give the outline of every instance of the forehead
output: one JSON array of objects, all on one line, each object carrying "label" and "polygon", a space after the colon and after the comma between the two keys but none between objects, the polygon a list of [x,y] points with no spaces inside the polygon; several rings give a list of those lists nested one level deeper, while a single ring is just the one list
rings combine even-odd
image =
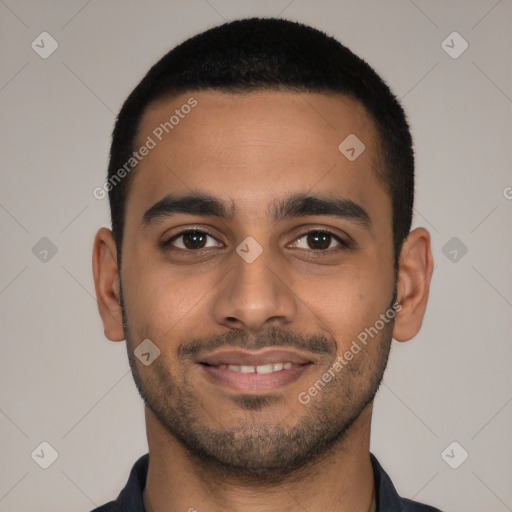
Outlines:
[{"label": "forehead", "polygon": [[143,215],[142,209],[149,207],[171,193],[201,192],[211,194],[233,204],[247,208],[253,214],[262,215],[262,202],[270,202],[286,194],[316,192],[324,195],[339,194],[359,202],[368,202],[371,197],[382,200],[387,195],[384,184],[376,177],[381,173],[377,134],[373,121],[360,103],[339,94],[260,91],[247,94],[235,94],[216,91],[194,91],[154,103],[146,110],[140,122],[135,149],[145,145],[152,147],[134,170],[128,201],[127,216]]}]

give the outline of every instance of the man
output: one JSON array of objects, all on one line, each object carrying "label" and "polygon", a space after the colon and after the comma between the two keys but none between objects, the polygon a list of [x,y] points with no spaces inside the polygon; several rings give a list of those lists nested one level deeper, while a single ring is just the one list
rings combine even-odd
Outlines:
[{"label": "man", "polygon": [[414,163],[411,138],[402,107],[374,70],[337,41],[312,28],[285,20],[247,19],[224,24],[185,41],[154,65],[123,105],[114,130],[108,178],[102,190],[109,192],[113,230],[100,229],[95,239],[93,265],[97,299],[107,339],[126,342],[130,365],[145,406],[149,452],[135,464],[128,483],[116,501],[96,509],[101,512],[228,511],[331,511],[342,512],[433,511],[437,509],[399,497],[390,480],[369,449],[372,403],[384,373],[392,339],[408,341],[419,331],[425,311],[433,265],[428,231],[420,227],[410,232],[414,189]]}]

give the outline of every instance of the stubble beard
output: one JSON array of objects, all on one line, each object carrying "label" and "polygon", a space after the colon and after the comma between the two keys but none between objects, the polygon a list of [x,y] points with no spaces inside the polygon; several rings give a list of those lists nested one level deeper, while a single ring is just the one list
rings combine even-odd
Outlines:
[{"label": "stubble beard", "polygon": [[[366,346],[304,407],[300,416],[292,426],[286,427],[280,423],[267,421],[255,422],[252,411],[246,422],[227,429],[222,427],[219,422],[191,390],[186,376],[180,384],[164,364],[164,357],[158,357],[146,370],[146,375],[142,379],[133,351],[136,345],[130,331],[123,305],[123,314],[129,362],[136,386],[145,404],[171,436],[177,440],[193,460],[203,468],[219,476],[264,485],[274,485],[285,480],[300,479],[301,474],[313,465],[320,463],[335,452],[340,452],[356,420],[372,402],[383,378],[390,350],[394,321],[390,321],[370,343]],[[251,411],[263,410],[274,402],[277,397],[270,395],[241,395],[232,402],[240,409]],[[334,353],[323,363],[315,381],[331,368],[338,354]],[[272,344],[271,338],[263,346]],[[273,335],[283,331],[273,330]],[[289,398],[297,401],[296,395]]]}]

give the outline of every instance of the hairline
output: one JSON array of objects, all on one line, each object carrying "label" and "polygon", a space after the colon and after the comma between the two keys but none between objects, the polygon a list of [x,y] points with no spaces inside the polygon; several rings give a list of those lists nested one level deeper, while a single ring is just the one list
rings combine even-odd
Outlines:
[{"label": "hairline", "polygon": [[[348,99],[360,106],[370,122],[372,127],[372,138],[376,145],[377,152],[372,159],[371,167],[378,180],[383,185],[391,203],[391,218],[393,242],[394,247],[395,230],[394,225],[394,201],[392,188],[388,180],[392,171],[388,167],[382,132],[377,119],[370,111],[363,101],[350,92],[341,91],[330,88],[319,88],[295,86],[290,86],[283,84],[258,84],[254,86],[206,87],[197,88],[179,87],[167,91],[147,102],[137,117],[137,124],[130,148],[130,153],[135,151],[141,140],[141,129],[144,118],[150,110],[187,94],[210,92],[236,96],[250,96],[262,92],[284,92],[300,94],[308,93],[321,94],[327,96]],[[117,246],[119,269],[121,265],[121,256],[125,230],[126,210],[135,174],[130,173],[125,178],[123,185],[123,198],[121,230],[119,234],[119,248]],[[378,169],[384,170],[381,174]]]}]

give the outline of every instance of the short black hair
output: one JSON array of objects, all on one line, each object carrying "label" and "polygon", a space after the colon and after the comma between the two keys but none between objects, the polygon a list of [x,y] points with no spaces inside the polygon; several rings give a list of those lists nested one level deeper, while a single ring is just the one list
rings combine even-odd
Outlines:
[{"label": "short black hair", "polygon": [[148,106],[159,100],[186,92],[212,90],[240,93],[262,90],[339,93],[351,98],[364,106],[375,124],[379,140],[380,156],[384,167],[379,173],[386,184],[392,201],[393,237],[396,267],[401,247],[411,228],[414,193],[414,157],[411,135],[404,111],[389,87],[369,65],[334,38],[314,28],[297,22],[274,18],[248,18],[228,22],[191,37],[170,51],[153,66],[125,101],[117,118],[113,133],[107,181],[111,183],[109,189],[112,229],[120,260],[126,204],[132,172],[120,181],[118,172],[132,157],[141,119]]}]

